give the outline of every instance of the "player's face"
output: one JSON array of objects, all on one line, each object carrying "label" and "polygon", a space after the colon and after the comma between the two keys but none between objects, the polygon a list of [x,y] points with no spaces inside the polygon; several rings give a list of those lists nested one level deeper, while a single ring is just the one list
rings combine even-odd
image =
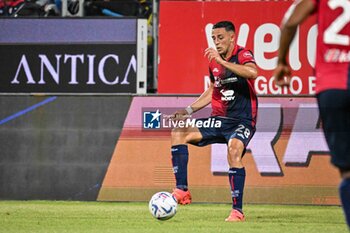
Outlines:
[{"label": "player's face", "polygon": [[226,31],[226,29],[224,28],[217,28],[212,30],[212,38],[217,50],[219,54],[224,56],[226,55],[228,51],[234,43],[235,34],[231,31]]}]

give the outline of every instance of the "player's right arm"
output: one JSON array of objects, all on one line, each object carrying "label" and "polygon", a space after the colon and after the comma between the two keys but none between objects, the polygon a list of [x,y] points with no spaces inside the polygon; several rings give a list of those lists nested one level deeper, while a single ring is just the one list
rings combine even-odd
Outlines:
[{"label": "player's right arm", "polygon": [[302,23],[309,15],[313,13],[315,9],[315,3],[311,0],[297,0],[290,8],[286,13],[282,22],[282,23],[279,52],[278,53],[278,59],[277,66],[274,72],[275,81],[277,85],[289,85],[289,82],[291,74],[290,68],[286,58],[288,51],[290,45],[296,33],[298,25]]},{"label": "player's right arm", "polygon": [[207,90],[206,90],[190,105],[184,109],[176,111],[174,115],[176,117],[174,118],[180,117],[186,115],[190,115],[193,113],[198,111],[206,106],[211,103],[213,90],[214,89],[214,85],[211,81],[210,85]]}]

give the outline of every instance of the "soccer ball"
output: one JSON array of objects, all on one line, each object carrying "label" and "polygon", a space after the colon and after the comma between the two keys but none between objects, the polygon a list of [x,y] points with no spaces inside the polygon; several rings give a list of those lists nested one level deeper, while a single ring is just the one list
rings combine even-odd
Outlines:
[{"label": "soccer ball", "polygon": [[153,195],[149,202],[149,209],[153,217],[154,217],[159,220],[167,220],[171,218],[176,214],[177,208],[177,202],[175,198],[173,197],[171,193],[163,191],[164,192],[159,192]]}]

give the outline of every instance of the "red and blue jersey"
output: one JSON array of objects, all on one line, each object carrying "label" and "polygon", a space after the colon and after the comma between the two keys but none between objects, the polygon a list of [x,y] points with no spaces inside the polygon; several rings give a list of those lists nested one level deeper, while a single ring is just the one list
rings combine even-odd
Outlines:
[{"label": "red and blue jersey", "polygon": [[317,49],[315,71],[316,69],[316,93],[331,89],[335,89],[350,90],[350,16],[349,18],[350,10],[350,1],[324,0],[314,0],[314,2],[316,9],[318,24]]},{"label": "red and blue jersey", "polygon": [[[254,127],[256,123],[258,100],[254,88],[254,80],[241,77],[215,62],[216,61],[212,61],[209,66],[209,69],[211,81],[214,85],[211,104],[212,106],[212,116],[218,116],[228,118],[237,119],[248,122]],[[227,61],[237,64],[243,65],[250,62],[255,63],[254,57],[251,51],[237,45],[236,44],[231,56]]]}]

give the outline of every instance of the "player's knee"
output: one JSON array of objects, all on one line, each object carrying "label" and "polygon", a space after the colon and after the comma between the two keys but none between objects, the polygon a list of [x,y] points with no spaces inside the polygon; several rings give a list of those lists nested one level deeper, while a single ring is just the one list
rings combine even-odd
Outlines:
[{"label": "player's knee", "polygon": [[229,160],[233,162],[240,162],[241,160],[241,153],[242,153],[240,149],[236,147],[230,146],[228,148]]},{"label": "player's knee", "polygon": [[239,149],[234,147],[228,147],[228,162],[231,167],[235,167],[241,165],[242,159],[241,153]]},{"label": "player's knee", "polygon": [[185,139],[187,135],[187,132],[182,129],[178,128],[173,128],[171,132],[171,135],[172,139]]}]

